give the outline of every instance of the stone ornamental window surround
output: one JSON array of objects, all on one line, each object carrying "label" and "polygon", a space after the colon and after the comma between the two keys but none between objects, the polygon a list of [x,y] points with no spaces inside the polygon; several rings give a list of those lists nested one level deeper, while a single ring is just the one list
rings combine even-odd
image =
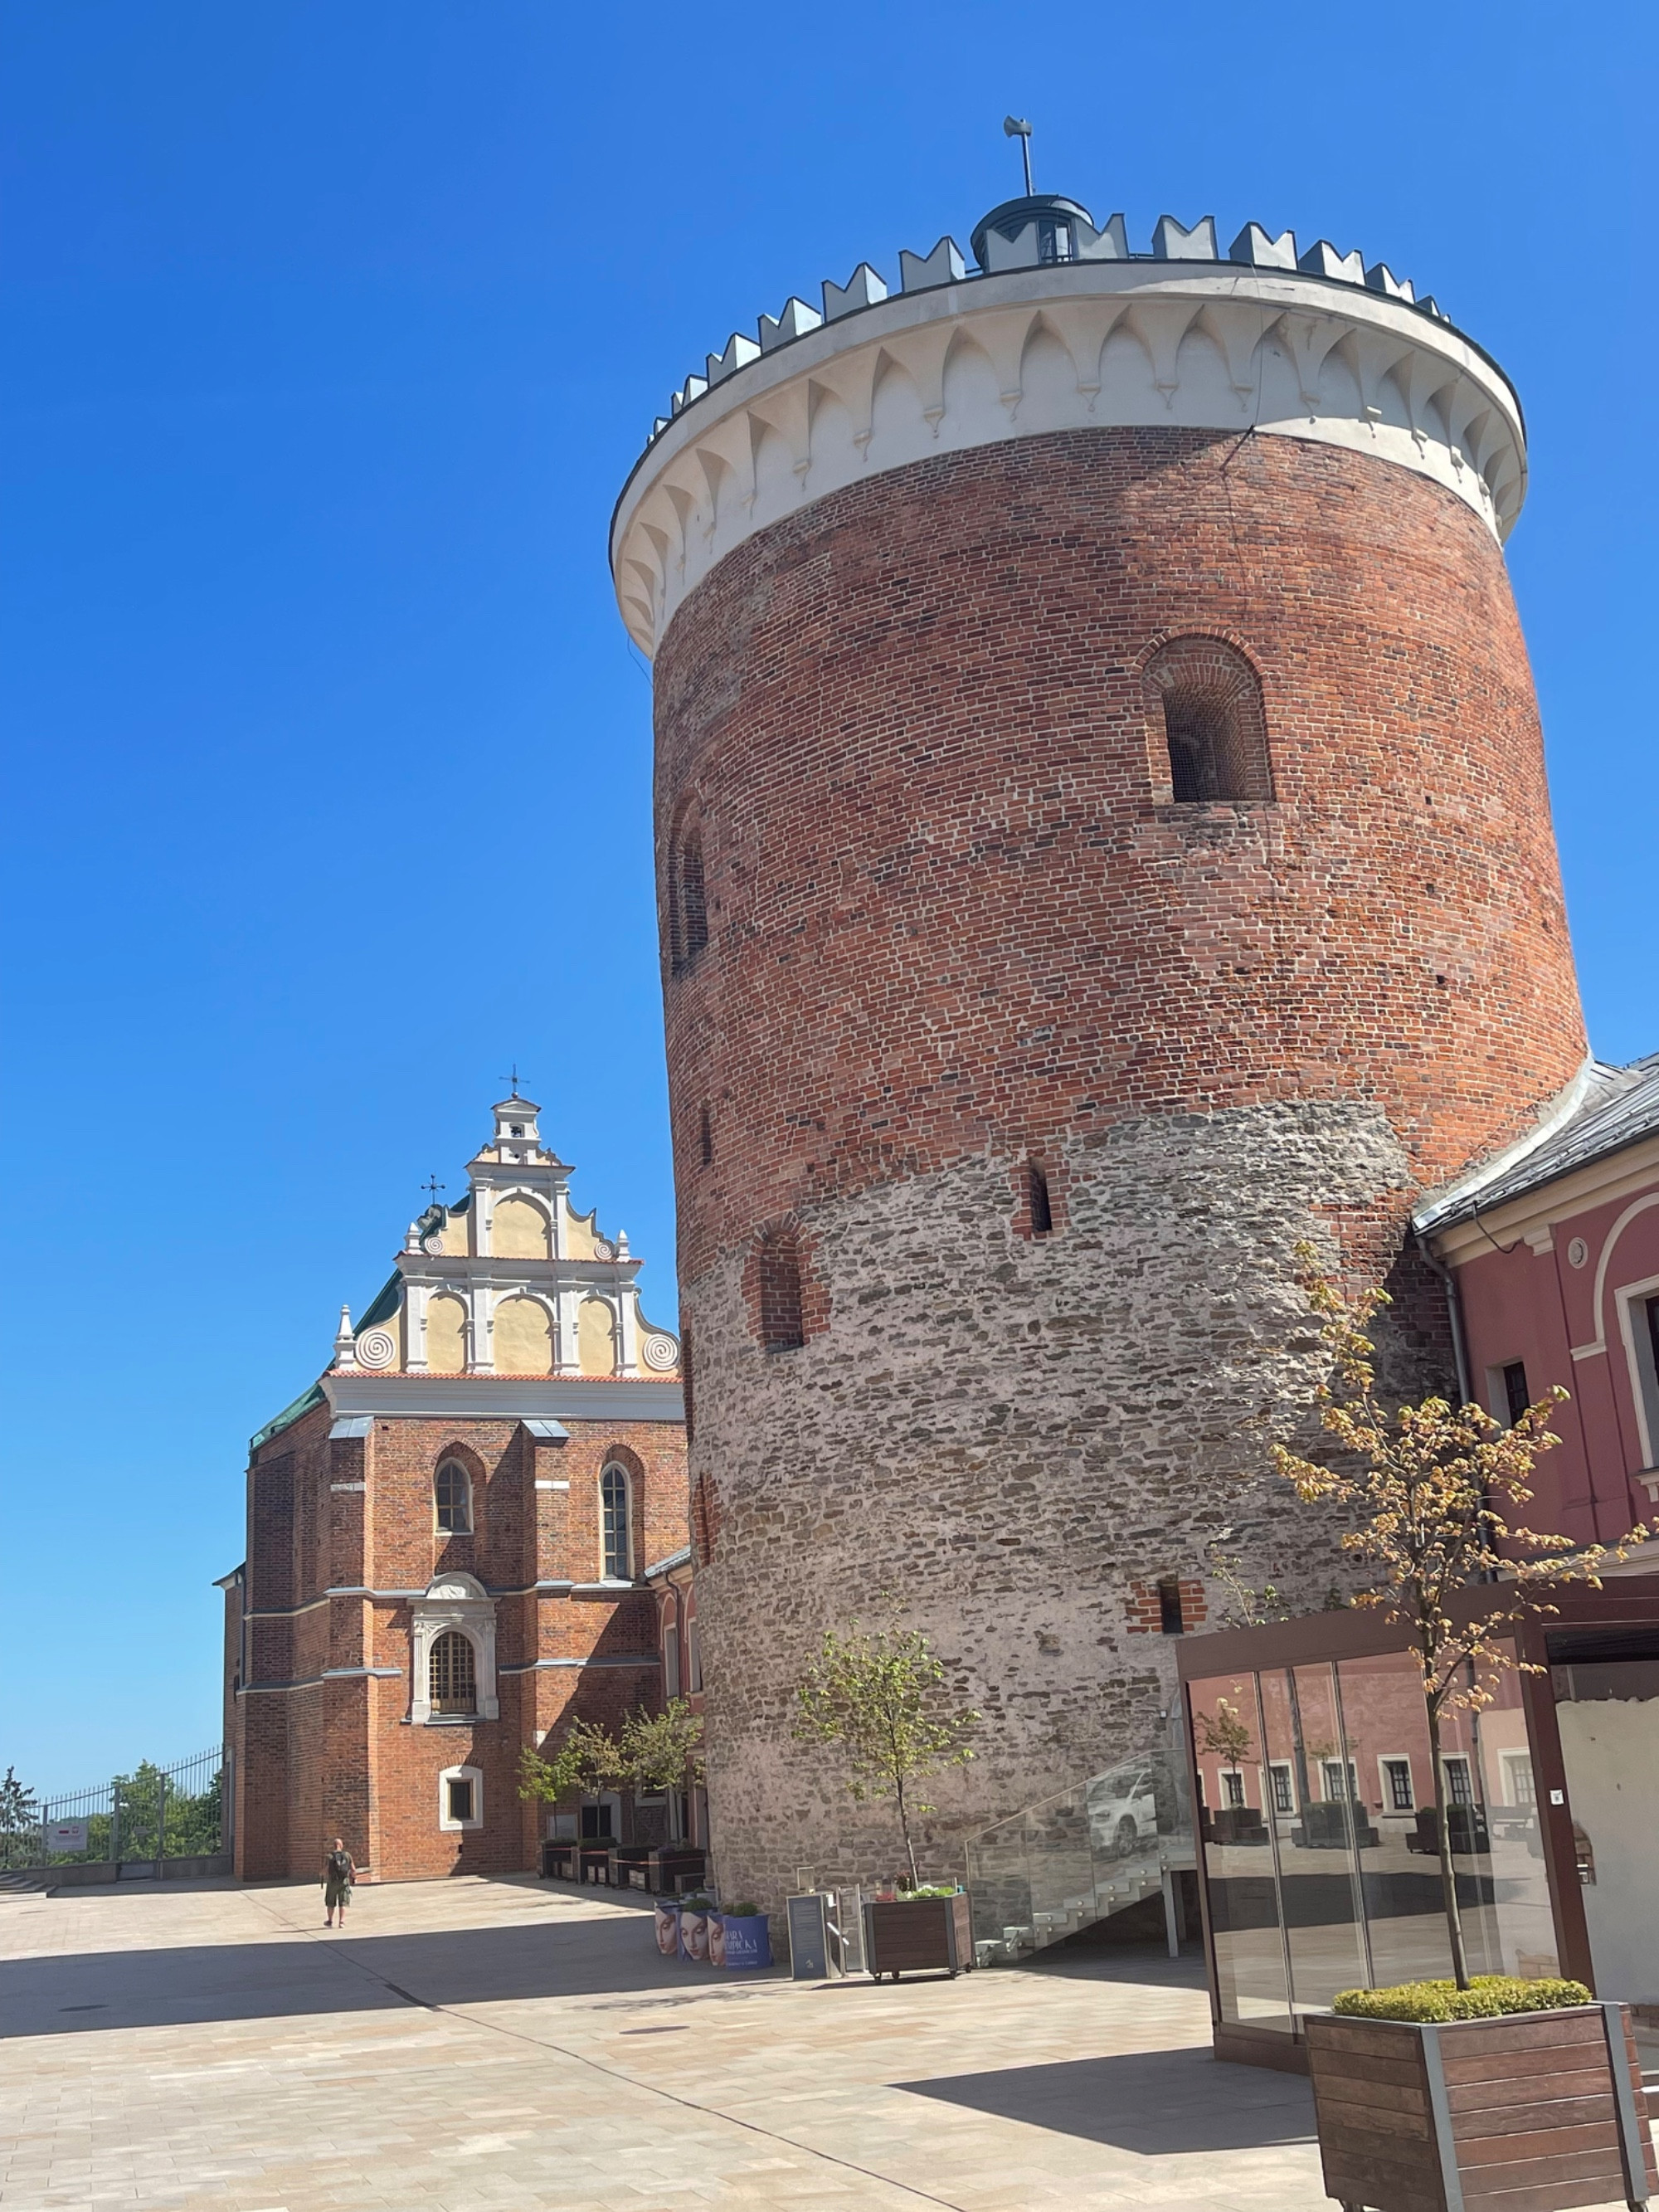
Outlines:
[{"label": "stone ornamental window surround", "polygon": [[[475,1721],[493,1721],[500,1717],[496,1680],[496,1630],[495,1606],[474,1577],[462,1572],[451,1572],[434,1582],[423,1595],[411,1601],[411,1694],[410,1720],[415,1725],[470,1725]],[[467,1716],[442,1716],[433,1711],[430,1692],[431,1647],[441,1635],[453,1629],[466,1637],[473,1650],[477,1689],[477,1713]]]}]

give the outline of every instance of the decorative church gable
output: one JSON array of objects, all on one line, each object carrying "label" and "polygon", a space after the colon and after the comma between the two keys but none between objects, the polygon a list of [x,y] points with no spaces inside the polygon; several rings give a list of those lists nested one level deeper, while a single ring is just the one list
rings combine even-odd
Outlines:
[{"label": "decorative church gable", "polygon": [[603,1235],[595,1212],[579,1213],[569,1202],[570,1167],[541,1143],[538,1107],[515,1094],[494,1106],[494,1135],[467,1166],[467,1193],[453,1207],[434,1203],[408,1230],[392,1277],[354,1328],[343,1309],[332,1371],[434,1376],[678,1380],[680,1347],[674,1334],[649,1322],[641,1310],[637,1278],[642,1262],[630,1253],[626,1234]]}]

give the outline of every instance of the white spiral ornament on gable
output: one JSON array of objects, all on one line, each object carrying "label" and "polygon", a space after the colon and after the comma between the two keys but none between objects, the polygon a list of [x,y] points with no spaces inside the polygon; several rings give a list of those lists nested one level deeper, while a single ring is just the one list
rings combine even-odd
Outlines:
[{"label": "white spiral ornament on gable", "polygon": [[678,1365],[679,1349],[677,1340],[665,1334],[648,1334],[641,1337],[641,1355],[643,1364],[654,1372],[662,1373],[672,1370]]},{"label": "white spiral ornament on gable", "polygon": [[355,1345],[356,1361],[358,1366],[373,1370],[384,1370],[392,1364],[397,1354],[396,1339],[385,1328],[373,1328],[357,1335]]}]

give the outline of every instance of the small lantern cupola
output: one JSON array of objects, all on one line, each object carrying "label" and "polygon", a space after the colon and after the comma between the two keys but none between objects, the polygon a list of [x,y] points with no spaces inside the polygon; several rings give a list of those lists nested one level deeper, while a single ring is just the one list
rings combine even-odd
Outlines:
[{"label": "small lantern cupola", "polygon": [[512,1097],[492,1106],[495,1122],[495,1145],[501,1160],[526,1159],[540,1149],[538,1120],[539,1105],[519,1096],[515,1087]]}]

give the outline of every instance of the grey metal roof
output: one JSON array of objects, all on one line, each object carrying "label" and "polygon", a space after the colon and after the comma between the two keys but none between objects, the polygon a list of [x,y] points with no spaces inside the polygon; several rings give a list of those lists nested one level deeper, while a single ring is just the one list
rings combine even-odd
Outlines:
[{"label": "grey metal roof", "polygon": [[1444,1194],[1429,1200],[1413,1217],[1414,1228],[1425,1234],[1440,1231],[1542,1188],[1586,1165],[1659,1133],[1659,1053],[1620,1067],[1596,1062],[1589,1068],[1585,1095],[1574,1112],[1521,1158],[1499,1159],[1487,1174],[1462,1180]]},{"label": "grey metal roof", "polygon": [[690,1544],[646,1568],[641,1578],[647,1582],[690,1562],[692,1555]]}]

